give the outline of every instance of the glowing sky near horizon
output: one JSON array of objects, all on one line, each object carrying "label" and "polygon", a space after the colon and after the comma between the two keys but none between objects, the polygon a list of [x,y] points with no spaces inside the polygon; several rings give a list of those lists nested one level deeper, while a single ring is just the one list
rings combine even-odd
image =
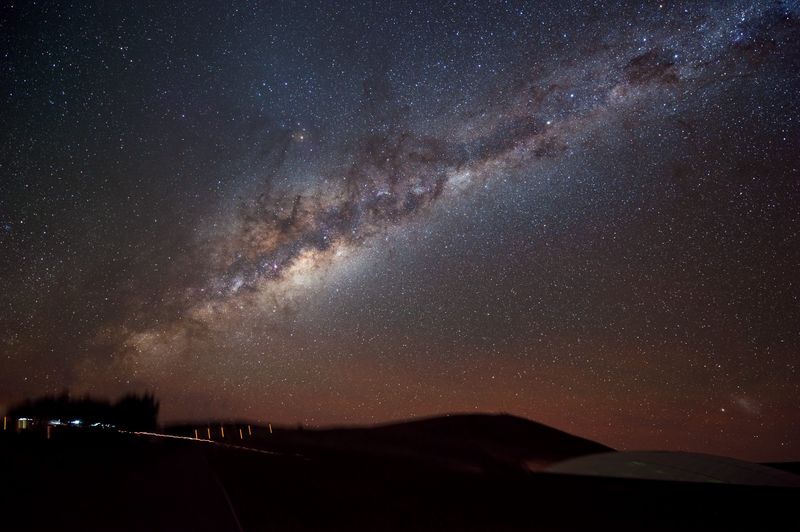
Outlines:
[{"label": "glowing sky near horizon", "polygon": [[0,156],[0,404],[60,390],[115,396],[127,391],[153,391],[162,401],[162,420],[226,417],[304,424],[367,423],[454,411],[506,411],[618,447],[686,449],[760,460],[799,459],[800,356],[800,92],[800,9],[795,1],[710,3],[498,2],[319,3],[197,2],[168,4],[24,3],[1,8],[0,123],[7,124]]}]

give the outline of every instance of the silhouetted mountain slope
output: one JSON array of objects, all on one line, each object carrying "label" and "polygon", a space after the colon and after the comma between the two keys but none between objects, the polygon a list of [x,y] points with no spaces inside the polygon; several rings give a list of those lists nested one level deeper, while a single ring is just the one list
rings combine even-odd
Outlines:
[{"label": "silhouetted mountain slope", "polygon": [[[355,458],[368,460],[372,458],[397,460],[466,471],[535,470],[564,459],[595,453],[613,451],[607,446],[525,419],[510,415],[472,414],[455,414],[369,427],[341,428],[304,430],[277,428],[270,434],[265,428],[257,427],[252,437],[240,441],[236,425],[230,424],[227,435],[230,442],[285,452],[293,452],[321,458],[334,454],[337,459]],[[173,433],[191,435],[188,427],[175,427]],[[212,423],[208,426],[218,427],[220,423]]]},{"label": "silhouetted mountain slope", "polygon": [[799,475],[800,475],[800,462],[772,462],[770,463],[764,463],[764,465],[785,471]]},{"label": "silhouetted mountain slope", "polygon": [[319,431],[315,436],[326,444],[359,451],[373,451],[389,454],[410,454],[433,459],[449,465],[480,469],[534,467],[577,456],[613,450],[604,445],[563,432],[529,420],[509,415],[469,414],[448,415],[368,428],[344,429],[334,429]]}]

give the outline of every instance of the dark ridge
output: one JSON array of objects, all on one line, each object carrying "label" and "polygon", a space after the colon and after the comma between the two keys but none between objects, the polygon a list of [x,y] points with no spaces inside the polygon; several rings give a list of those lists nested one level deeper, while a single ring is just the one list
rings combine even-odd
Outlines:
[{"label": "dark ridge", "polygon": [[766,463],[761,464],[767,466],[777,469],[795,474],[800,475],[800,462],[770,462]]},{"label": "dark ridge", "polygon": [[212,427],[212,439],[220,439],[219,425],[226,427],[226,441],[284,452],[292,452],[320,458],[383,460],[387,459],[454,470],[476,472],[537,470],[559,461],[588,454],[613,451],[610,447],[522,418],[505,414],[456,414],[367,427],[341,427],[321,429],[274,427],[271,434],[266,427],[251,425],[253,436],[241,441],[236,428],[247,425],[215,422],[170,427],[168,431],[174,434],[191,436],[198,427],[201,434],[205,427]]}]

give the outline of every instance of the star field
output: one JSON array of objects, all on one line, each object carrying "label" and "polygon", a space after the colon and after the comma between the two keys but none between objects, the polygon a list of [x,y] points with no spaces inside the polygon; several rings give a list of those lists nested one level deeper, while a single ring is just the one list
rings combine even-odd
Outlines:
[{"label": "star field", "polygon": [[367,423],[454,411],[506,411],[621,448],[685,449],[762,460],[797,459],[800,448],[796,406],[800,400],[800,230],[800,8],[796,2],[709,3],[493,2],[147,3],[17,3],[0,10],[0,142],[0,403],[63,390],[115,396],[127,391],[151,390],[161,399],[165,421],[228,416],[281,423]]}]

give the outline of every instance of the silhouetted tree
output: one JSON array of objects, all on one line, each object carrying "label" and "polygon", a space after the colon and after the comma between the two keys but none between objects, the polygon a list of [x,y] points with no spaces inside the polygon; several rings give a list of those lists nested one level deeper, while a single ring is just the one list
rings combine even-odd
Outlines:
[{"label": "silhouetted tree", "polygon": [[152,430],[156,428],[157,422],[157,418],[160,404],[152,394],[144,394],[140,397],[134,394],[129,394],[120,399],[113,407],[116,425],[129,430]]},{"label": "silhouetted tree", "polygon": [[112,405],[108,400],[93,399],[88,395],[79,399],[72,399],[66,391],[58,396],[47,396],[32,400],[28,399],[10,408],[7,415],[16,419],[24,417],[40,420],[60,420],[65,423],[78,420],[85,424],[101,423],[129,430],[152,430],[156,428],[159,405],[153,394],[146,393],[141,396],[134,394],[128,394]]}]

